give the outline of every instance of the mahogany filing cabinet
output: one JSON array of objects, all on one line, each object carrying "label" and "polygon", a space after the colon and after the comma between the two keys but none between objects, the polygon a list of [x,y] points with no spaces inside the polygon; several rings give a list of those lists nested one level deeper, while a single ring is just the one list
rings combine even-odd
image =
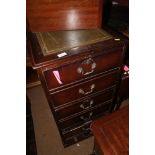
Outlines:
[{"label": "mahogany filing cabinet", "polygon": [[116,99],[120,81],[122,64],[127,45],[127,41],[124,37],[106,29],[91,29],[87,30],[76,30],[44,32],[34,32],[29,33],[29,50],[31,57],[33,68],[37,70],[40,79],[48,100],[48,102],[55,119],[64,147],[68,146],[91,136],[90,123],[95,119],[101,116],[107,115],[116,108]]}]

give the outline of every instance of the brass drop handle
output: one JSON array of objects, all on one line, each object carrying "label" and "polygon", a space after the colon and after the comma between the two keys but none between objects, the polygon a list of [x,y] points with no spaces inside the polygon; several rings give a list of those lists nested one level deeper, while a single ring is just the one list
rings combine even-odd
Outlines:
[{"label": "brass drop handle", "polygon": [[[91,107],[93,105],[94,101],[92,100],[90,100],[89,105],[90,106],[86,106],[86,108],[84,103],[83,103],[79,106],[83,109],[87,109]],[[89,100],[85,100],[88,102]]]},{"label": "brass drop handle", "polygon": [[90,91],[86,92],[82,89],[80,87],[79,91],[79,94],[86,95],[92,93],[95,87],[95,84],[92,84],[90,87]]},{"label": "brass drop handle", "polygon": [[93,111],[92,113],[91,111],[87,117],[85,116],[80,116],[81,119],[85,122],[86,122],[91,119],[92,114],[93,116]]},{"label": "brass drop handle", "polygon": [[88,128],[82,128],[82,129],[84,136],[88,136],[90,133],[91,132],[90,127],[86,127]]},{"label": "brass drop handle", "polygon": [[91,66],[91,71],[87,72],[86,73],[82,67],[78,67],[77,70],[78,73],[83,75],[85,75],[83,76],[88,75],[94,72],[95,67],[96,69],[96,64],[97,63],[93,62],[92,58],[90,58],[81,63],[84,64],[88,64],[92,63]]}]

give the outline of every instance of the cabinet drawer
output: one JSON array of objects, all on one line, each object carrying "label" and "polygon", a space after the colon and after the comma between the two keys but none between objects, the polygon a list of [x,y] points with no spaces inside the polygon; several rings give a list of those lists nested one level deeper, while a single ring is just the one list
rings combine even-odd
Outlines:
[{"label": "cabinet drawer", "polygon": [[91,57],[84,60],[60,67],[56,69],[50,69],[46,71],[44,71],[44,75],[47,86],[48,89],[51,90],[58,87],[62,86],[69,83],[74,82],[99,73],[102,72],[115,68],[119,66],[122,58],[122,50],[121,48],[116,51],[110,52],[103,55],[98,56],[91,58]]},{"label": "cabinet drawer", "polygon": [[78,143],[78,142],[90,137],[91,135],[92,137],[92,133],[91,132],[88,134],[87,135],[83,134],[83,132],[79,134],[72,137],[71,137],[64,139],[63,143],[64,141],[64,147],[66,147],[72,145],[76,143]]},{"label": "cabinet drawer", "polygon": [[85,111],[91,108],[103,103],[107,101],[112,100],[113,94],[115,89],[113,87],[112,89],[105,91],[105,92],[98,95],[88,97],[85,99],[70,106],[65,107],[67,108],[62,108],[58,110],[56,110],[56,115],[58,119],[64,118],[71,115],[75,114],[79,112]]},{"label": "cabinet drawer", "polygon": [[68,139],[66,138],[73,137],[75,135],[82,133],[86,135],[90,133],[90,126],[91,122],[89,122],[89,123],[85,125],[85,124],[82,125],[72,129],[70,131],[63,133],[62,132],[63,138]]},{"label": "cabinet drawer", "polygon": [[119,74],[119,71],[114,71],[114,72],[107,74],[106,75],[95,78],[83,83],[69,87],[65,89],[55,92],[54,93],[50,95],[53,102],[53,104],[55,107],[60,106],[71,101],[73,101],[86,96],[90,94],[92,94],[103,90],[114,85],[118,79]]},{"label": "cabinet drawer", "polygon": [[76,143],[81,140],[86,138],[92,135],[92,133],[90,129],[90,122],[89,124],[80,126],[76,128],[75,128],[72,130],[64,134],[63,134],[62,138],[63,137],[65,145],[70,145]]},{"label": "cabinet drawer", "polygon": [[74,117],[62,120],[59,120],[58,126],[59,124],[59,127],[63,130],[61,131],[66,131],[71,129],[84,123],[85,124],[95,118],[101,115],[107,114],[110,110],[111,106],[112,103],[110,102],[105,103],[107,104],[101,105],[98,107],[92,110],[79,115],[78,116],[74,116]]}]

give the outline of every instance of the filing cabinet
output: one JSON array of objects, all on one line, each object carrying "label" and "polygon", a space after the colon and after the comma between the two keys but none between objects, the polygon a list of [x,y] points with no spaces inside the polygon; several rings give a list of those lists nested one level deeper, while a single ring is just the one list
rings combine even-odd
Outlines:
[{"label": "filing cabinet", "polygon": [[107,115],[115,109],[116,105],[116,99],[120,81],[121,79],[121,72],[122,64],[127,45],[127,40],[123,36],[119,35],[108,29],[100,30],[102,29],[91,29],[89,30],[77,30],[65,31],[45,32],[29,33],[29,49],[33,66],[37,71],[46,95],[48,100],[48,102],[55,119],[64,147],[68,146],[91,136],[90,127],[91,121],[101,116]]}]

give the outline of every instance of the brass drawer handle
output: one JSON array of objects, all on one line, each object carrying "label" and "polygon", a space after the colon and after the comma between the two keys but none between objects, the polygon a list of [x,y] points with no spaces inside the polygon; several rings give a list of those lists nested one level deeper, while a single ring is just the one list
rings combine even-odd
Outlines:
[{"label": "brass drawer handle", "polygon": [[92,100],[90,100],[90,103],[89,100],[85,100],[88,102],[89,102],[89,105],[87,106],[86,107],[84,103],[83,103],[79,106],[83,109],[86,109],[91,108],[92,104],[93,106],[94,101]]},{"label": "brass drawer handle", "polygon": [[86,127],[82,128],[83,134],[85,136],[91,135],[90,134],[91,132],[90,127],[84,128]]},{"label": "brass drawer handle", "polygon": [[88,116],[80,116],[81,119],[85,122],[89,121],[90,119],[91,121],[91,117],[93,114],[93,112],[90,112]]},{"label": "brass drawer handle", "polygon": [[92,93],[95,87],[95,84],[92,84],[90,87],[90,91],[86,92],[82,89],[80,87],[79,91],[79,94],[86,95]]},{"label": "brass drawer handle", "polygon": [[96,63],[92,61],[94,60],[91,58],[88,59],[81,63],[84,64],[88,64],[92,63],[91,67],[91,71],[87,72],[86,73],[82,67],[78,67],[77,70],[78,73],[83,75],[85,75],[83,76],[88,75],[94,72],[94,70],[96,67]]}]

